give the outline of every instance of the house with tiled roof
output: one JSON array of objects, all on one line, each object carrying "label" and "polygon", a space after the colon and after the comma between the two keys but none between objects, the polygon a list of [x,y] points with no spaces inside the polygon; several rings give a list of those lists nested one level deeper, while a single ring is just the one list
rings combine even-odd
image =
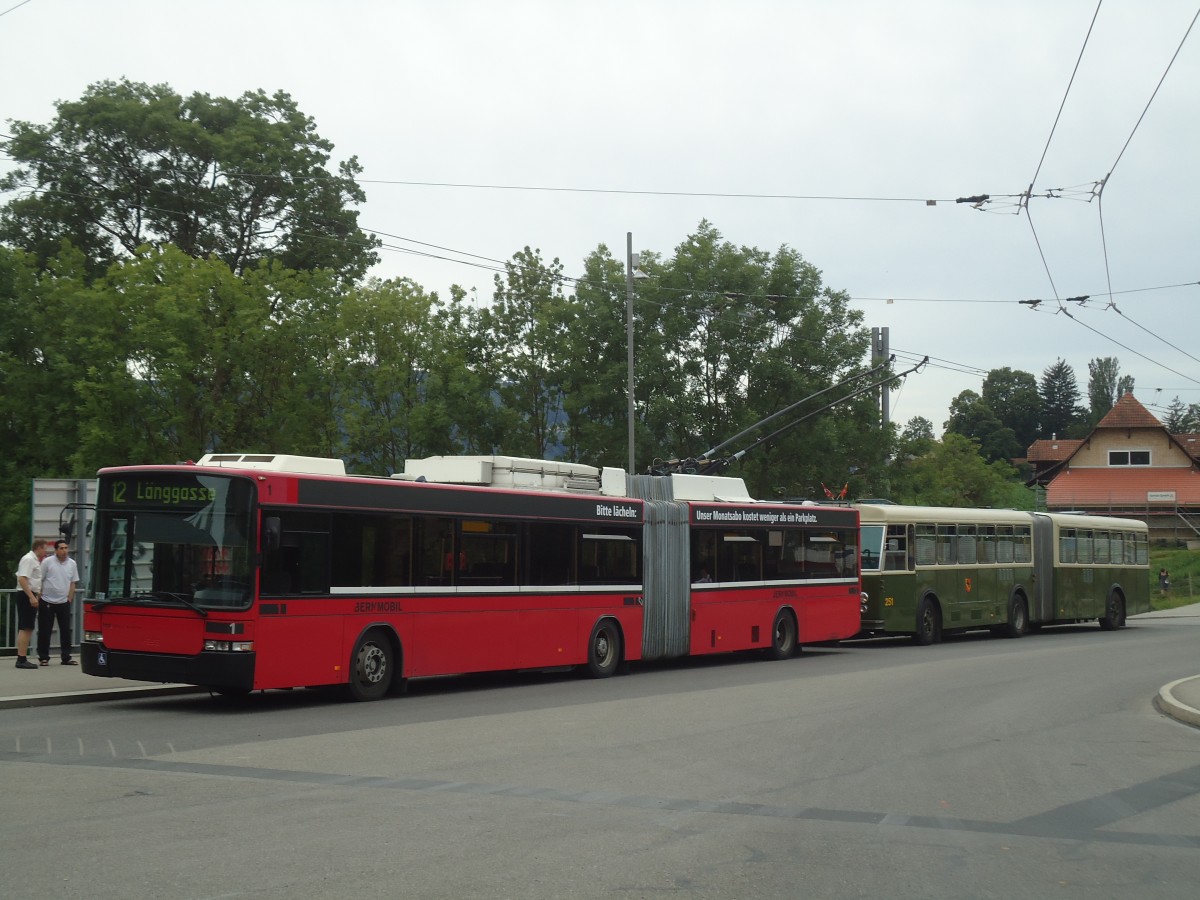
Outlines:
[{"label": "house with tiled roof", "polygon": [[1074,510],[1091,513],[1132,517],[1148,522],[1154,539],[1200,540],[1200,435],[1186,434],[1174,435],[1130,393],[1126,393],[1083,440],[1039,440],[1029,447],[1028,459],[1034,473],[1029,483],[1045,488],[1045,506],[1050,511]]}]

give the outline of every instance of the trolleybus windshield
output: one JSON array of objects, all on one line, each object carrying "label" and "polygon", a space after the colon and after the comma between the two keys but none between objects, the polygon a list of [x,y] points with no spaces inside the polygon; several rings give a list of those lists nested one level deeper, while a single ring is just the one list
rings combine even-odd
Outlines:
[{"label": "trolleybus windshield", "polygon": [[252,536],[253,486],[247,479],[210,474],[130,472],[100,478],[97,512],[95,564],[92,573],[92,596],[101,603],[179,604],[195,608],[247,608],[252,600],[253,572]]}]

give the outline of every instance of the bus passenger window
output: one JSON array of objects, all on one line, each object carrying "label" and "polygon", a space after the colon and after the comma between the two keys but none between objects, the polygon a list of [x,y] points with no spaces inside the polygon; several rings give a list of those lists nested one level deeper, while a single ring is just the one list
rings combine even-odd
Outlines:
[{"label": "bus passenger window", "polygon": [[905,525],[890,525],[888,529],[884,569],[888,571],[906,571],[908,564],[907,531]]},{"label": "bus passenger window", "polygon": [[324,594],[330,591],[331,554],[329,517],[323,514],[297,513],[286,513],[280,516],[280,545],[276,548],[268,548],[263,561],[263,594]]}]

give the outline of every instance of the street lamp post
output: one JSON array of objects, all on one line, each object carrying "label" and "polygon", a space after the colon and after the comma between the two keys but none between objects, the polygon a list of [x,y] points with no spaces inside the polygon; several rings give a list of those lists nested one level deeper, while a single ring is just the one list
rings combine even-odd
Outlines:
[{"label": "street lamp post", "polygon": [[632,235],[630,231],[627,235],[627,259],[626,276],[627,298],[626,320],[627,356],[627,402],[628,424],[628,472],[633,475],[635,471],[635,410],[634,387],[634,341],[633,318],[633,277],[634,263],[632,245]]}]

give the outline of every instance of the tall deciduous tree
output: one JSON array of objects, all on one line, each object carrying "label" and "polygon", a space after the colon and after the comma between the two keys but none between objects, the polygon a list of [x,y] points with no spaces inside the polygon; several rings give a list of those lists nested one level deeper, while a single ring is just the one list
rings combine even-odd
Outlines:
[{"label": "tall deciduous tree", "polygon": [[377,240],[358,229],[355,205],[366,199],[355,178],[362,170],[353,156],[329,172],[331,143],[319,136],[313,123],[286,93],[247,92],[235,100],[198,93],[184,98],[165,85],[149,85],[122,80],[92,84],[79,101],[57,103],[57,118],[46,126],[15,120],[5,149],[19,166],[0,182],[2,189],[22,192],[0,212],[0,238],[46,261],[56,254],[65,240],[84,252],[93,276],[101,274],[116,257],[133,255],[143,244],[173,244],[191,257],[216,256],[238,275],[267,260],[298,270],[328,268],[349,279],[361,276],[376,259]]},{"label": "tall deciduous tree", "polygon": [[86,305],[70,297],[72,329],[54,353],[77,361],[83,370],[72,383],[81,433],[73,459],[76,467],[91,471],[102,465],[192,458],[206,450],[251,451],[286,449],[290,452],[329,455],[339,448],[326,372],[333,347],[333,323],[338,294],[328,273],[300,273],[263,263],[240,278],[218,259],[196,260],[169,246],[162,250],[146,249],[132,259],[116,264],[104,278],[94,283]]},{"label": "tall deciduous tree", "polygon": [[562,338],[572,319],[563,290],[562,265],[556,258],[548,265],[541,260],[540,252],[526,247],[507,262],[504,276],[496,275],[492,307],[481,311],[480,324],[490,344],[492,371],[497,375],[495,393],[510,422],[506,452],[515,455],[542,458],[561,455],[565,429],[563,382],[566,345]]},{"label": "tall deciduous tree", "polygon": [[[845,294],[823,287],[819,271],[788,246],[773,253],[731,244],[709,222],[701,222],[697,231],[682,242],[649,280],[638,285],[639,410],[648,435],[638,456],[688,457],[716,447],[763,419],[861,370],[870,339]],[[839,489],[855,474],[859,479],[879,476],[893,435],[882,430],[873,396],[865,395],[813,416],[809,422],[761,445],[741,459],[736,470],[760,496],[821,496],[823,484],[836,484]],[[747,449],[755,439],[851,393],[848,389],[823,396],[770,426],[752,432],[723,453]]]},{"label": "tall deciduous tree", "polygon": [[976,442],[963,435],[948,433],[922,456],[898,464],[896,497],[900,502],[939,506],[1010,507],[1028,508],[1033,499],[1027,490],[1017,488],[1016,470],[1002,460],[988,464],[982,457]]},{"label": "tall deciduous tree", "polygon": [[981,453],[987,461],[1010,460],[1022,455],[1024,449],[1018,442],[1012,429],[1004,426],[984,399],[973,391],[964,390],[951,402],[950,417],[945,424],[946,431],[961,435],[977,442]]},{"label": "tall deciduous tree", "polygon": [[1039,422],[1040,402],[1037,379],[1032,373],[1005,367],[989,371],[983,382],[982,397],[1002,426],[1011,429],[1021,450],[1028,448],[1039,436]]},{"label": "tall deciduous tree", "polygon": [[337,330],[340,346],[331,363],[337,390],[337,408],[345,443],[345,452],[355,466],[368,473],[402,472],[404,459],[445,451],[446,445],[438,436],[443,431],[441,414],[444,392],[430,394],[430,375],[434,359],[446,345],[439,332],[440,320],[431,314],[436,299],[407,278],[391,281],[373,280],[349,291],[340,304]]},{"label": "tall deciduous tree", "polygon": [[83,273],[83,259],[76,250],[53,264],[52,271],[38,271],[36,260],[23,252],[0,245],[0,440],[4,449],[0,456],[0,558],[13,560],[28,549],[30,513],[30,478],[43,475],[66,477],[83,474],[72,469],[67,459],[79,440],[74,383],[84,369],[77,353],[71,352],[71,343],[77,338],[70,315],[63,316],[75,303],[85,307],[91,299]]},{"label": "tall deciduous tree", "polygon": [[1091,359],[1088,364],[1089,369],[1088,396],[1090,404],[1090,423],[1094,426],[1109,412],[1124,393],[1131,392],[1135,386],[1133,376],[1121,376],[1118,360],[1115,356]]},{"label": "tall deciduous tree", "polygon": [[[567,347],[568,363],[563,382],[563,400],[568,422],[564,440],[566,457],[593,465],[628,466],[628,409],[627,318],[629,298],[624,263],[614,258],[603,244],[585,258],[583,276],[576,285],[574,296],[570,298],[570,325],[561,336]],[[649,368],[643,329],[635,326],[635,394],[644,399]],[[635,448],[645,449],[647,434],[640,418],[635,414]],[[651,254],[643,255],[639,269],[648,275],[657,271],[657,259]],[[643,322],[639,290],[635,288],[634,308],[638,327]]]}]

